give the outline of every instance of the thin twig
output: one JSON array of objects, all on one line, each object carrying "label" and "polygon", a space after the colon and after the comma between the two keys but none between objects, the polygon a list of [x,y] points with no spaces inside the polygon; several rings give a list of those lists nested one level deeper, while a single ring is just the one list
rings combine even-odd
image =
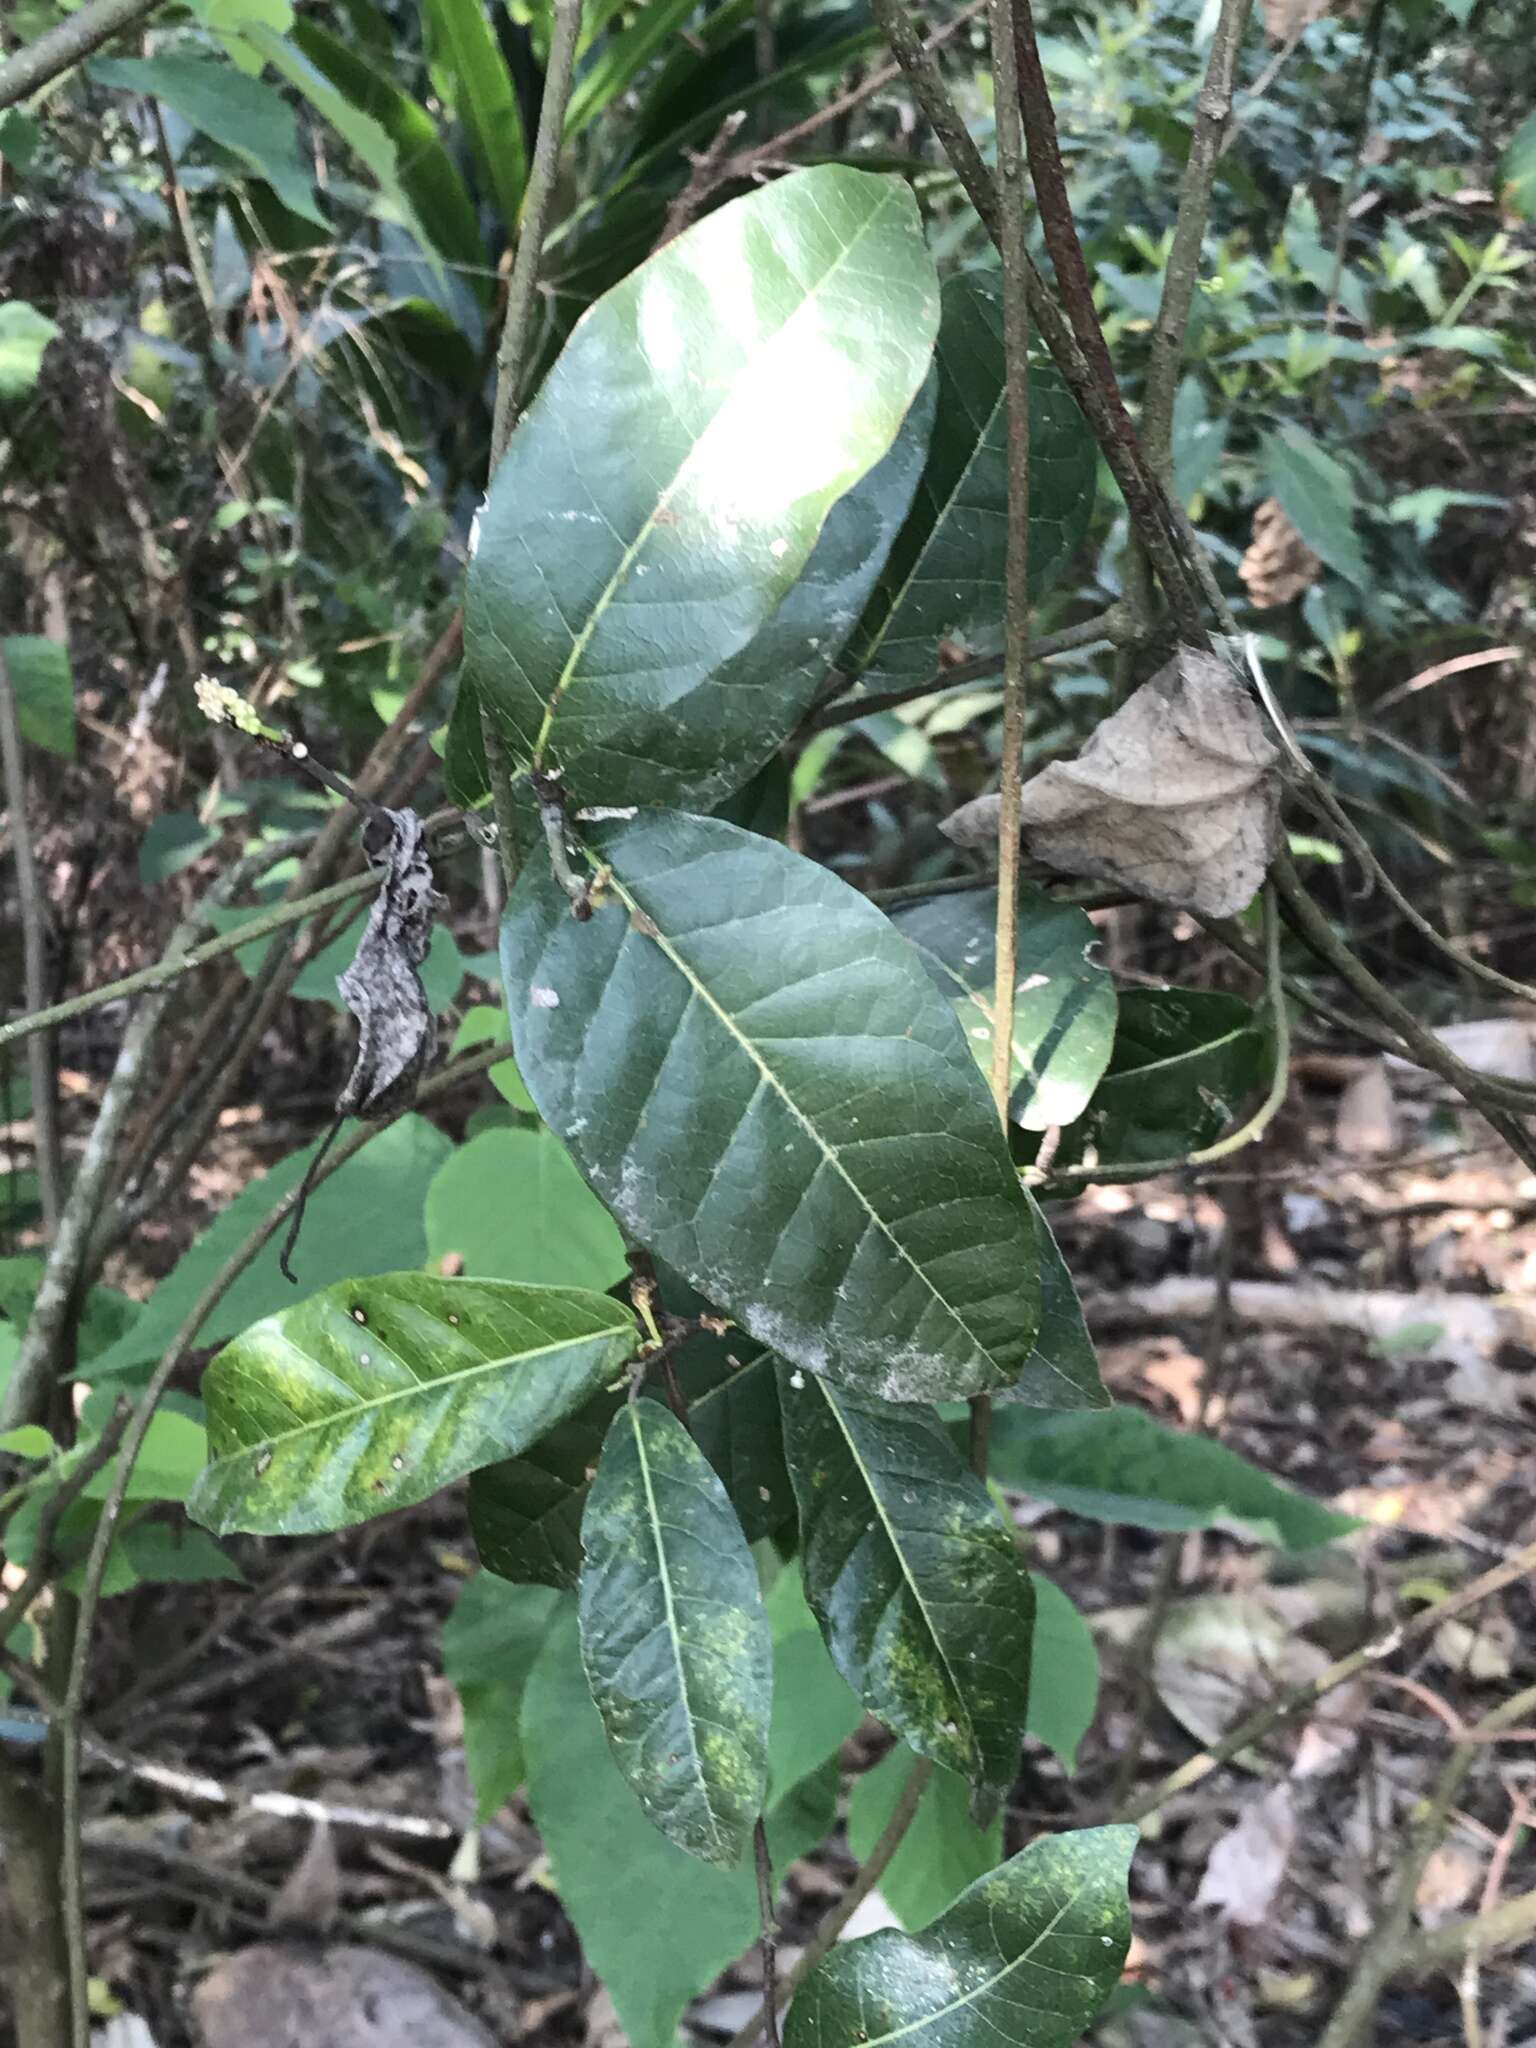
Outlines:
[{"label": "thin twig", "polygon": [[88,0],[88,4],[47,32],[37,37],[0,66],[0,110],[18,103],[82,61],[110,38],[156,11],[163,0]]},{"label": "thin twig", "polygon": [[[875,1890],[907,1833],[935,1767],[927,1758],[916,1760],[882,1834],[847,1891],[823,1917],[802,1954],[780,1989],[778,2006],[786,2005],[832,1948],[863,1901]],[[727,2048],[750,2048],[767,2026],[766,2003],[731,2040]]]},{"label": "thin twig", "polygon": [[[93,1626],[106,1566],[134,1466],[165,1388],[195,1345],[204,1322],[241,1274],[288,1219],[300,1194],[294,1187],[277,1201],[204,1289],[162,1357],[133,1410],[102,1506],[82,1576],[75,1641],[59,1722],[63,1819],[61,1882],[68,1926],[72,2012],[77,2048],[88,2048],[89,2014],[86,1992],[87,1969],[81,1883],[80,1774],[83,1712]],[[415,1099],[418,1105],[512,1055],[509,1043],[478,1048],[422,1085]],[[396,1118],[360,1125],[337,1150],[315,1181],[321,1185]]]},{"label": "thin twig", "polygon": [[[46,1000],[46,949],[47,911],[38,872],[26,810],[26,776],[16,696],[3,644],[0,640],[0,764],[6,808],[11,818],[11,840],[22,930],[24,997],[28,1010],[41,1010]],[[56,1232],[61,1205],[60,1158],[56,1111],[52,1034],[40,1033],[28,1039],[28,1063],[40,1203],[45,1231],[50,1241]]]},{"label": "thin twig", "polygon": [[1317,1705],[1328,1694],[1353,1677],[1433,1634],[1441,1623],[1472,1608],[1512,1584],[1536,1572],[1536,1545],[1534,1541],[1446,1598],[1423,1609],[1384,1636],[1340,1658],[1315,1677],[1247,1717],[1217,1741],[1162,1778],[1115,1817],[1136,1823],[1166,1805],[1172,1798],[1198,1784],[1223,1765]]},{"label": "thin twig", "polygon": [[112,1460],[128,1426],[130,1411],[125,1401],[117,1407],[99,1436],[80,1453],[79,1460],[51,1494],[39,1512],[27,1571],[0,1612],[0,1642],[4,1642],[20,1624],[47,1583],[55,1562],[52,1540],[65,1514],[83,1492],[93,1477]]},{"label": "thin twig", "polygon": [[494,477],[516,423],[538,285],[538,276],[559,171],[566,113],[569,102],[582,17],[582,0],[555,0],[553,27],[538,124],[497,359],[497,382],[488,474]]},{"label": "thin twig", "polygon": [[754,1825],[753,1836],[761,1928],[760,1947],[764,1993],[762,2017],[770,2048],[780,2048],[773,1874],[764,1820],[760,1814]]},{"label": "thin twig", "polygon": [[[1457,1744],[1444,1764],[1431,1795],[1411,1831],[1406,1851],[1398,1860],[1383,1913],[1362,1948],[1349,1981],[1318,2044],[1318,2048],[1352,2048],[1368,2030],[1384,1988],[1401,1963],[1411,1924],[1417,1891],[1427,1865],[1443,1833],[1451,1809],[1480,1751],[1476,1743]],[[1478,1725],[1480,1730],[1492,1733],[1518,1720],[1536,1704],[1535,1685],[1505,1700]]]},{"label": "thin twig", "polygon": [[1151,334],[1141,412],[1141,434],[1149,461],[1166,481],[1171,473],[1173,407],[1200,268],[1213,182],[1232,106],[1236,70],[1253,0],[1221,0],[1204,82],[1201,87],[1157,316]]}]

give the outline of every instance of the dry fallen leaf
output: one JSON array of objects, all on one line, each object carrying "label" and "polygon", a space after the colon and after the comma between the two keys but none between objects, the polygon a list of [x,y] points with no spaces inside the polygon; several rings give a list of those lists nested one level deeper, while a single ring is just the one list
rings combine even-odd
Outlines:
[{"label": "dry fallen leaf", "polygon": [[1394,1151],[1398,1142],[1397,1113],[1390,1079],[1383,1060],[1373,1060],[1348,1084],[1340,1098],[1335,1116],[1334,1137],[1335,1147],[1346,1156],[1377,1155]]},{"label": "dry fallen leaf", "polygon": [[329,1822],[322,1818],[314,1824],[306,1849],[270,1903],[268,1917],[273,1926],[325,1932],[335,1921],[340,1901],[340,1872]]},{"label": "dry fallen leaf", "polygon": [[[1173,1604],[1153,1654],[1153,1680],[1158,1693],[1174,1716],[1203,1743],[1219,1740],[1242,1716],[1292,1686],[1315,1677],[1329,1661],[1319,1648],[1299,1635],[1267,1605],[1251,1595],[1207,1594]],[[1235,1761],[1252,1768],[1251,1751]]]},{"label": "dry fallen leaf", "polygon": [[493,2037],[475,2016],[419,1968],[396,1957],[358,1946],[339,1946],[316,1950],[263,1942],[223,1958],[197,1987],[191,2003],[200,2048],[386,2048],[495,2048]]},{"label": "dry fallen leaf", "polygon": [[1251,544],[1239,564],[1239,574],[1256,609],[1276,608],[1302,595],[1317,581],[1323,567],[1320,558],[1308,547],[1275,498],[1264,500],[1254,511]]},{"label": "dry fallen leaf", "polygon": [[1432,1650],[1437,1661],[1449,1671],[1477,1682],[1494,1682],[1510,1677],[1516,1643],[1514,1627],[1503,1613],[1486,1609],[1474,1625],[1452,1617],[1441,1623],[1432,1637]]},{"label": "dry fallen leaf", "polygon": [[1470,1898],[1479,1877],[1479,1863],[1463,1848],[1452,1842],[1442,1842],[1434,1851],[1426,1864],[1415,1894],[1415,1911],[1420,1925],[1434,1929],[1449,1920]]},{"label": "dry fallen leaf", "polygon": [[[1022,837],[1031,856],[1069,873],[1121,883],[1141,897],[1205,915],[1228,916],[1244,908],[1258,890],[1278,842],[1278,752],[1245,685],[1216,657],[1186,647],[1099,726],[1075,760],[1051,764],[1024,787],[1021,803]],[[944,822],[945,834],[962,846],[983,846],[996,839],[1001,800],[994,794],[968,803]]]},{"label": "dry fallen leaf", "polygon": [[1195,1904],[1219,1908],[1224,1919],[1244,1927],[1258,1927],[1269,1916],[1295,1842],[1297,1826],[1290,1788],[1284,1780],[1247,1804],[1235,1825],[1212,1846]]}]

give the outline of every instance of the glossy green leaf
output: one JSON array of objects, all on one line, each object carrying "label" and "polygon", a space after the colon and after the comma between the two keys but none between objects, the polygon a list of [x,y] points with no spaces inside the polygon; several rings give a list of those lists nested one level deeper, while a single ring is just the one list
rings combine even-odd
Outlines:
[{"label": "glossy green leaf", "polygon": [[1115,1042],[1108,1069],[1086,1113],[1067,1133],[1056,1159],[1063,1166],[1090,1156],[1096,1163],[1126,1165],[1180,1155],[1209,1143],[1236,1124],[1268,1080],[1273,1046],[1267,1027],[1244,998],[1213,991],[1140,989],[1121,992]]},{"label": "glossy green leaf", "polygon": [[1289,421],[1271,433],[1261,434],[1259,445],[1260,476],[1265,490],[1276,499],[1301,537],[1326,564],[1363,588],[1373,582],[1354,523],[1356,492],[1351,473],[1301,427]]},{"label": "glossy green leaf", "polygon": [[811,1974],[793,2001],[784,2030],[784,2048],[881,2048],[901,2040],[912,2048],[973,2048],[982,2039],[1010,2048],[1068,2048],[1093,2018],[1117,1983],[1132,1933],[1125,1880],[1138,1833],[1131,1826],[1113,1826],[1041,1838],[969,1888],[920,1938],[890,1930],[840,1944]]},{"label": "glossy green leaf", "polygon": [[47,348],[60,332],[57,324],[25,301],[12,299],[0,305],[0,400],[14,400],[25,396],[36,383]]},{"label": "glossy green leaf", "polygon": [[587,1186],[558,1139],[545,1129],[494,1129],[480,1134],[452,1152],[429,1188],[425,1214],[429,1259],[435,1266],[449,1253],[463,1257],[461,1271],[468,1276],[605,1290],[628,1273],[623,1241],[612,1219]]},{"label": "glossy green leaf", "polygon": [[531,1674],[523,1702],[522,1727],[529,1804],[544,1843],[561,1903],[580,1936],[586,1962],[611,1995],[628,2048],[676,2048],[679,2021],[686,2004],[755,1941],[759,1927],[755,1879],[745,1863],[728,1872],[704,1863],[677,1847],[653,1827],[615,1763],[580,1660],[576,1616],[564,1611],[553,1622]]},{"label": "glossy green leaf", "polygon": [[484,0],[421,0],[424,22],[435,39],[438,54],[452,81],[454,109],[464,126],[485,190],[494,195],[504,229],[512,237],[519,221],[527,172],[527,155],[522,118],[513,81],[485,10]]},{"label": "glossy green leaf", "polygon": [[1101,1380],[1096,1349],[1088,1332],[1074,1282],[1042,1209],[1031,1195],[1041,1287],[1040,1321],[1031,1354],[1015,1383],[996,1392],[995,1401],[1037,1408],[1106,1408],[1111,1399]]},{"label": "glossy green leaf", "polygon": [[[1072,1123],[1084,1110],[1108,1063],[1115,1036],[1116,997],[1109,971],[1096,957],[1099,936],[1084,911],[1029,890],[1021,893],[1018,918],[1011,1116],[1023,1128],[1036,1131]],[[961,1020],[984,1072],[991,1069],[996,971],[996,890],[929,898],[897,913],[893,920],[901,934],[919,950],[937,986],[958,1005]]]},{"label": "glossy green leaf", "polygon": [[229,1554],[203,1530],[185,1524],[146,1519],[120,1532],[116,1545],[139,1583],[199,1583],[222,1582],[244,1583],[245,1576]]},{"label": "glossy green leaf", "polygon": [[204,1376],[211,1463],[194,1490],[189,1510],[215,1532],[294,1534],[345,1527],[430,1495],[480,1465],[525,1449],[618,1373],[635,1342],[634,1322],[624,1306],[599,1294],[404,1273],[346,1281],[252,1327],[216,1357]]},{"label": "glossy green leaf", "polygon": [[1028,1359],[1038,1314],[1033,1222],[1004,1149],[987,1093],[954,1014],[881,912],[833,876],[782,847],[719,821],[662,812],[589,828],[586,857],[608,876],[600,909],[580,924],[540,861],[525,866],[503,926],[503,967],[519,1067],[538,1107],[631,1238],[652,1249],[759,1341],[809,1369],[896,1400],[968,1394],[1012,1381]]},{"label": "glossy green leaf", "polygon": [[[1000,1817],[979,1828],[970,1812],[970,1790],[963,1778],[941,1768],[926,1787],[914,1819],[880,1881],[880,1895],[906,1930],[919,1931],[946,1910],[966,1887],[993,1869],[1003,1857],[1003,1831]],[[892,1814],[916,1761],[911,1751],[899,1743],[881,1762],[855,1779],[849,1798],[847,1825],[849,1848],[861,1862],[867,1860]]]},{"label": "glossy green leaf", "polygon": [[626,277],[584,317],[521,424],[491,489],[466,587],[466,653],[483,701],[501,721],[518,762],[560,769],[577,804],[717,800],[757,769],[798,715],[800,703],[766,705],[759,691],[712,686],[710,680],[768,621],[807,562],[831,506],[889,450],[922,380],[936,322],[937,290],[911,195],[902,181],[830,166],[793,174],[714,212]]},{"label": "glossy green leaf", "polygon": [[730,1868],[742,1858],[766,1795],[772,1647],[752,1556],[723,1487],[684,1426],[660,1403],[627,1401],[611,1423],[582,1522],[584,1557],[579,1589],[582,1654],[592,1693],[621,1769],[650,1818],[668,1839],[707,1862]]},{"label": "glossy green leaf", "polygon": [[460,672],[443,743],[443,772],[445,789],[450,801],[463,810],[471,810],[489,800],[490,788],[478,694],[472,674],[466,666]]},{"label": "glossy green leaf", "polygon": [[[311,1194],[293,1264],[303,1284],[311,1289],[353,1277],[422,1266],[428,1253],[421,1212],[431,1180],[451,1150],[450,1141],[422,1117],[410,1114],[384,1130]],[[94,1382],[142,1372],[159,1359],[210,1282],[279,1199],[299,1185],[317,1149],[313,1145],[283,1159],[264,1176],[251,1182],[184,1255],[122,1334],[90,1362],[89,1378]],[[267,1243],[202,1324],[198,1342],[206,1347],[223,1341],[262,1317],[292,1306],[295,1292],[278,1267],[279,1238]]]},{"label": "glossy green leaf", "polygon": [[[465,1010],[447,1053],[450,1058],[477,1046],[505,1041],[510,1038],[510,1026],[504,1010],[492,1004],[476,1004]],[[512,1058],[487,1069],[487,1077],[502,1097],[513,1109],[533,1114],[534,1108]]]},{"label": "glossy green leaf", "polygon": [[1139,1408],[1124,1406],[1093,1414],[1032,1415],[1016,1410],[995,1413],[991,1449],[991,1473],[1000,1484],[1097,1520],[1165,1530],[1239,1526],[1259,1540],[1299,1551],[1332,1540],[1359,1524],[1278,1482],[1223,1444],[1169,1427]]},{"label": "glossy green leaf", "polygon": [[646,4],[634,11],[624,28],[608,36],[584,68],[571,96],[564,131],[567,142],[578,135],[633,82],[640,71],[675,40],[680,29],[697,11],[697,0],[646,0]]},{"label": "glossy green leaf", "polygon": [[[1007,463],[1001,297],[996,275],[971,272],[946,280],[935,356],[936,406],[927,462],[909,518],[894,546],[851,649],[852,664],[872,682],[908,682],[934,673],[941,641],[972,648],[996,646],[1002,630],[1006,535]],[[1040,362],[1030,367],[1029,590],[1037,597],[1050,587],[1088,529],[1096,492],[1096,445],[1056,368]]]},{"label": "glossy green leaf", "polygon": [[330,225],[315,196],[312,172],[301,154],[297,120],[291,108],[273,87],[240,71],[233,63],[187,53],[169,53],[149,59],[98,60],[88,67],[92,78],[106,87],[155,97],[195,128],[232,153],[258,177],[268,182],[282,205],[328,233]]},{"label": "glossy green leaf", "polygon": [[[484,1565],[507,1579],[568,1589],[576,1586],[581,1557],[580,1531],[588,1485],[608,1426],[621,1395],[603,1395],[554,1430],[519,1459],[495,1463],[473,1476],[469,1498],[471,1527]],[[691,1338],[675,1361],[696,1440],[725,1485],[749,1541],[783,1525],[794,1510],[783,1453],[774,1365],[768,1353],[747,1354],[738,1366],[728,1360],[742,1355],[726,1339]]]},{"label": "glossy green leaf", "polygon": [[983,1788],[1011,1785],[1025,1729],[1034,1595],[1013,1538],[982,1482],[968,1469],[933,1411],[857,1398],[812,1375],[780,1364],[780,1391],[788,1462],[800,1509],[802,1562],[806,1594],[820,1622],[835,1663],[866,1705],[917,1751]]},{"label": "glossy green leaf", "polygon": [[1519,127],[1509,145],[1500,168],[1501,199],[1506,212],[1528,221],[1536,218],[1536,111],[1532,111]]},{"label": "glossy green leaf", "polygon": [[[72,669],[68,650],[62,643],[42,636],[6,636],[1,644],[16,701],[19,730],[24,740],[73,760],[76,748]],[[3,334],[0,330],[0,354],[4,348]],[[0,396],[4,377],[0,376]],[[6,310],[0,307],[0,320]]]},{"label": "glossy green leaf", "polygon": [[531,1669],[558,1606],[558,1596],[547,1588],[511,1585],[483,1570],[467,1581],[442,1629],[443,1673],[457,1690],[463,1711],[465,1763],[476,1798],[476,1821],[483,1826],[523,1784],[525,1773],[520,1727],[522,1701]]},{"label": "glossy green leaf", "polygon": [[1042,1574],[1031,1572],[1036,1604],[1027,1721],[1028,1733],[1051,1749],[1068,1772],[1075,1771],[1078,1747],[1097,1713],[1100,1660],[1092,1631],[1071,1599]]},{"label": "glossy green leaf", "polygon": [[774,1643],[773,1707],[769,1739],[769,1800],[775,1806],[831,1759],[865,1719],[862,1704],[832,1663],[814,1615],[804,1596],[798,1563],[791,1562],[777,1577],[765,1603]]}]

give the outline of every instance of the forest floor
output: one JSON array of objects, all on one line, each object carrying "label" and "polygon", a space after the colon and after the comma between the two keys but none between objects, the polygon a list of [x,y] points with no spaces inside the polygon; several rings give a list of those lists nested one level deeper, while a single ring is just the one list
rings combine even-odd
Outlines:
[{"label": "forest floor", "polygon": [[[1477,1125],[1376,1064],[1302,1056],[1287,1118],[1224,1177],[1095,1190],[1053,1214],[1117,1399],[1210,1434],[1291,1485],[1360,1518],[1358,1530],[1323,1550],[1291,1554],[1219,1528],[1166,1536],[1015,1501],[1033,1565],[1057,1579],[1092,1621],[1104,1664],[1099,1709],[1072,1777],[1044,1750],[1031,1750],[1008,1813],[1011,1849],[1041,1828],[1106,1818],[1244,1712],[1378,1631],[1385,1615],[1455,1588],[1536,1536],[1536,1337],[1520,1342],[1522,1303],[1536,1322],[1536,1185]],[[614,2048],[621,2037],[561,1912],[534,1829],[517,1801],[475,1832],[456,1695],[440,1675],[440,1627],[474,1562],[460,1489],[362,1529],[309,1543],[235,1542],[249,1584],[143,1587],[108,1603],[101,1622],[91,1726],[111,1748],[87,1767],[92,1971],[120,2012],[112,2048],[183,2048],[200,2024],[209,2047],[267,2048],[289,2023],[330,2048],[510,2043]],[[1407,1827],[1461,1727],[1536,1676],[1536,1593],[1526,1580],[1427,1638],[1391,1669],[1333,1692],[1314,1718],[1164,1805],[1148,1824],[1132,1875],[1136,1932],[1121,2010],[1092,2036],[1117,2048],[1300,2048],[1317,2041],[1400,1862]],[[1519,1821],[1536,1795],[1536,1739],[1532,1730],[1481,1751],[1415,1894],[1411,1936],[1536,1884],[1536,1844]],[[1445,1969],[1393,1981],[1378,2013],[1378,2043],[1463,2041],[1462,1988]],[[1478,1989],[1487,2043],[1536,2040],[1536,1953],[1485,1959]],[[838,1837],[785,1875],[783,1965],[853,1868]],[[751,1959],[696,2006],[689,2027],[702,2044],[726,2039],[753,2011]],[[216,1178],[248,1176],[247,1135],[230,1119]],[[1362,1297],[1375,1305],[1376,1337],[1345,1327]],[[1509,1318],[1491,1337],[1476,1316],[1502,1303]],[[868,1730],[853,1739],[851,1762],[872,1755]],[[876,1894],[855,1931],[882,1923]]]}]

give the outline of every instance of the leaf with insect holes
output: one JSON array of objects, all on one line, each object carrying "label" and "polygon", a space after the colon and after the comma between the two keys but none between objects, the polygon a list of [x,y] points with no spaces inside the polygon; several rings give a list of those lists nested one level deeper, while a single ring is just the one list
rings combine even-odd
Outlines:
[{"label": "leaf with insect holes", "polygon": [[525,1450],[618,1373],[636,1341],[633,1319],[623,1304],[595,1293],[404,1273],[342,1283],[252,1327],[217,1355],[204,1377],[211,1462],[192,1491],[188,1511],[217,1533],[296,1534],[343,1528],[425,1498],[476,1467]]},{"label": "leaf with insect holes", "polygon": [[1013,1780],[1028,1710],[1033,1590],[1012,1535],[982,1481],[968,1469],[933,1410],[856,1398],[814,1376],[780,1365],[780,1387],[787,1457],[799,1504],[805,1589],[837,1666],[868,1707],[919,1752],[982,1788],[1006,1788]]},{"label": "leaf with insect holes", "polygon": [[466,586],[466,661],[481,702],[500,724],[518,764],[559,772],[578,806],[682,801],[706,808],[750,777],[798,720],[816,683],[813,668],[722,678],[720,673],[773,617],[810,557],[831,509],[890,449],[925,375],[937,322],[938,289],[914,200],[904,180],[831,165],[796,172],[716,210],[626,276],[582,318],[520,425],[490,489]]},{"label": "leaf with insect holes", "polygon": [[1119,1977],[1132,1934],[1125,1878],[1138,1835],[1132,1826],[1111,1826],[1041,1838],[971,1886],[919,1936],[888,1930],[842,1943],[818,1964],[797,1993],[783,2032],[784,2048],[884,2048],[899,2041],[907,2048],[972,2048],[983,2039],[999,2048],[1068,2048],[1100,2010]]},{"label": "leaf with insect holes", "polygon": [[[899,1401],[966,1395],[1011,1382],[1028,1360],[1039,1313],[1034,1222],[956,1015],[886,918],[845,883],[785,848],[721,821],[659,811],[579,829],[583,864],[603,877],[600,904],[588,923],[576,922],[545,861],[525,866],[503,922],[502,965],[519,1068],[539,1110],[628,1234],[674,1268],[759,1342],[839,1382]],[[1083,1397],[1064,1383],[1067,1406]]]},{"label": "leaf with insect holes", "polygon": [[579,1613],[584,1667],[618,1765],[654,1824],[672,1841],[700,1859],[729,1868],[742,1858],[767,1792],[772,1646],[755,1565],[724,1488],[682,1423],[657,1402],[625,1402],[611,1423],[583,1518]]}]

